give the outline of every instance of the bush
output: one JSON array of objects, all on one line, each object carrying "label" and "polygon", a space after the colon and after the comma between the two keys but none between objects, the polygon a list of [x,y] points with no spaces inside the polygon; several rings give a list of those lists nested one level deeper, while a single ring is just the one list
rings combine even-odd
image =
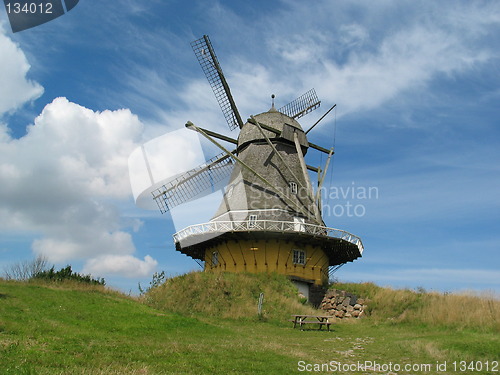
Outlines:
[{"label": "bush", "polygon": [[91,275],[82,275],[78,273],[73,272],[71,267],[69,264],[68,266],[56,272],[53,265],[49,270],[41,271],[34,275],[31,279],[45,280],[52,281],[58,281],[71,280],[79,282],[86,283],[94,285],[105,285],[105,281],[104,278],[96,279],[91,277]]}]

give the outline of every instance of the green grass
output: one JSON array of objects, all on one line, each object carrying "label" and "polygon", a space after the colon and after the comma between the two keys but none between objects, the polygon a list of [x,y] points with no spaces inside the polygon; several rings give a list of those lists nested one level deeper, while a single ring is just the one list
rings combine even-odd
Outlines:
[{"label": "green grass", "polygon": [[149,291],[144,297],[144,301],[153,307],[164,310],[177,312],[185,315],[202,316],[215,316],[220,318],[239,319],[254,318],[257,312],[257,303],[260,293],[264,293],[263,320],[282,322],[290,318],[291,314],[305,313],[314,314],[315,310],[309,306],[301,303],[298,297],[297,290],[285,276],[274,273],[269,274],[192,272],[181,276],[169,279],[162,285]]},{"label": "green grass", "polygon": [[348,290],[359,296],[370,300],[368,312],[373,321],[383,321],[388,319],[399,322],[426,324],[435,327],[445,327],[451,329],[470,329],[479,331],[500,333],[500,300],[491,294],[476,295],[464,293],[460,294],[442,294],[434,292],[414,291],[406,289],[398,290],[380,287],[372,283],[364,283],[358,284],[350,283],[332,285],[332,288]]},{"label": "green grass", "polygon": [[[193,274],[171,280],[166,284],[175,291],[158,289],[139,300],[97,286],[91,287],[74,283],[40,284],[0,281],[0,374],[285,374],[302,373],[297,370],[299,360],[309,364],[337,361],[344,363],[375,361],[380,364],[434,364],[438,361],[448,361],[448,371],[439,374],[452,374],[450,361],[499,361],[500,341],[497,330],[466,327],[451,329],[449,325],[395,318],[383,319],[372,309],[372,316],[361,320],[336,324],[331,332],[293,329],[287,320],[289,312],[309,308],[298,303],[288,282],[276,275],[263,276],[235,275]],[[266,319],[256,317],[257,296],[261,289],[266,293],[264,307]],[[365,372],[337,372],[345,374],[361,374],[388,373],[369,370]],[[286,299],[291,307],[282,307]],[[178,300],[184,294],[185,301]]]}]

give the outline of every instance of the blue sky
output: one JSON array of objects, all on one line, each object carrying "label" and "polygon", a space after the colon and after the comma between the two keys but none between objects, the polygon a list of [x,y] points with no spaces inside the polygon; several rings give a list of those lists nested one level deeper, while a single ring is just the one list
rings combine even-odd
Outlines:
[{"label": "blue sky", "polygon": [[[205,2],[120,0],[109,2],[82,0],[71,12],[42,26],[12,34],[4,8],[0,15],[0,268],[43,252],[55,266],[73,265],[75,270],[105,277],[109,285],[137,293],[137,282],[147,283],[153,272],[163,270],[171,276],[200,268],[194,261],[175,251],[171,235],[177,230],[171,216],[136,208],[130,186],[127,161],[131,152],[142,143],[182,128],[186,121],[231,135],[189,43],[207,33],[211,38],[243,119],[270,108],[270,94],[276,94],[276,106],[282,106],[314,86],[323,106],[300,121],[307,128],[335,102],[338,108],[311,133],[310,141],[329,147],[335,143],[336,153],[326,183],[329,191],[375,188],[378,194],[371,197],[332,197],[325,201],[333,213],[325,219],[327,226],[346,230],[361,237],[366,250],[362,258],[341,268],[335,276],[344,281],[370,281],[395,287],[422,287],[439,291],[482,290],[500,291],[500,4],[495,1],[414,2],[410,1],[316,1],[314,6],[304,1]],[[358,215],[339,212],[349,204],[358,206]],[[324,157],[310,153],[309,164],[325,163]],[[207,158],[218,151],[202,143]]]}]

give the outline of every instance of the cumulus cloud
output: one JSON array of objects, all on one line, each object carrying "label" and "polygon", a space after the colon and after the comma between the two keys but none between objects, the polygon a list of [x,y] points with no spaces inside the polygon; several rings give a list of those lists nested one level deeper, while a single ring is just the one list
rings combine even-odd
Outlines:
[{"label": "cumulus cloud", "polygon": [[[46,255],[50,261],[63,262],[78,259],[92,259],[104,256],[110,256],[104,264],[109,265],[112,260],[135,259],[132,254],[136,251],[131,236],[124,227],[118,208],[111,202],[127,199],[131,196],[127,162],[130,152],[139,144],[143,127],[138,118],[126,109],[111,111],[96,112],[69,101],[65,98],[58,98],[46,106],[42,112],[28,128],[26,135],[18,139],[10,138],[6,127],[0,128],[0,218],[3,231],[29,231],[41,235],[31,244],[34,253]],[[147,266],[144,270],[149,270],[155,262],[151,259],[146,262]],[[134,223],[131,230],[135,230],[138,223]]]},{"label": "cumulus cloud", "polygon": [[158,263],[152,257],[148,255],[144,257],[144,261],[129,255],[104,255],[87,261],[82,273],[91,274],[97,277],[102,277],[108,275],[119,275],[131,278],[136,278],[148,276],[152,274]]},{"label": "cumulus cloud", "polygon": [[[35,240],[32,245],[33,251],[37,254],[42,254],[47,256],[51,261],[62,262],[77,258],[86,259],[93,256],[98,256],[103,253],[114,254],[131,254],[135,252],[135,248],[130,234],[126,232],[118,230],[112,231],[105,226],[100,228],[91,226],[89,227],[77,226],[74,228],[69,228],[69,233],[55,233],[55,227],[48,231],[48,236]],[[86,233],[79,233],[80,230]]]},{"label": "cumulus cloud", "polygon": [[[156,210],[158,206],[151,198],[151,194],[163,184],[172,180],[179,175],[200,165],[205,162],[202,149],[197,134],[185,129],[181,129],[153,139],[143,145],[132,152],[128,160],[130,180],[132,189],[137,206],[143,208]],[[178,157],[182,154],[182,158]]]},{"label": "cumulus cloud", "polygon": [[0,24],[0,51],[2,51],[2,63],[0,71],[0,116],[6,112],[14,110],[22,105],[26,102],[31,101],[42,95],[43,91],[43,87],[39,84],[27,78],[27,74],[30,68],[30,66],[22,50],[10,39],[4,35]]}]

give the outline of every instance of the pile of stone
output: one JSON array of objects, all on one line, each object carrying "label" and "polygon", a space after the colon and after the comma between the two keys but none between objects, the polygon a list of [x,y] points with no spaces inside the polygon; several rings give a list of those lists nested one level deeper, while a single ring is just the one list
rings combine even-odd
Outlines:
[{"label": "pile of stone", "polygon": [[366,308],[367,308],[365,299],[359,298],[353,294],[342,290],[330,289],[325,295],[321,303],[320,308],[324,310],[326,314],[340,318],[358,318],[363,316]]}]

